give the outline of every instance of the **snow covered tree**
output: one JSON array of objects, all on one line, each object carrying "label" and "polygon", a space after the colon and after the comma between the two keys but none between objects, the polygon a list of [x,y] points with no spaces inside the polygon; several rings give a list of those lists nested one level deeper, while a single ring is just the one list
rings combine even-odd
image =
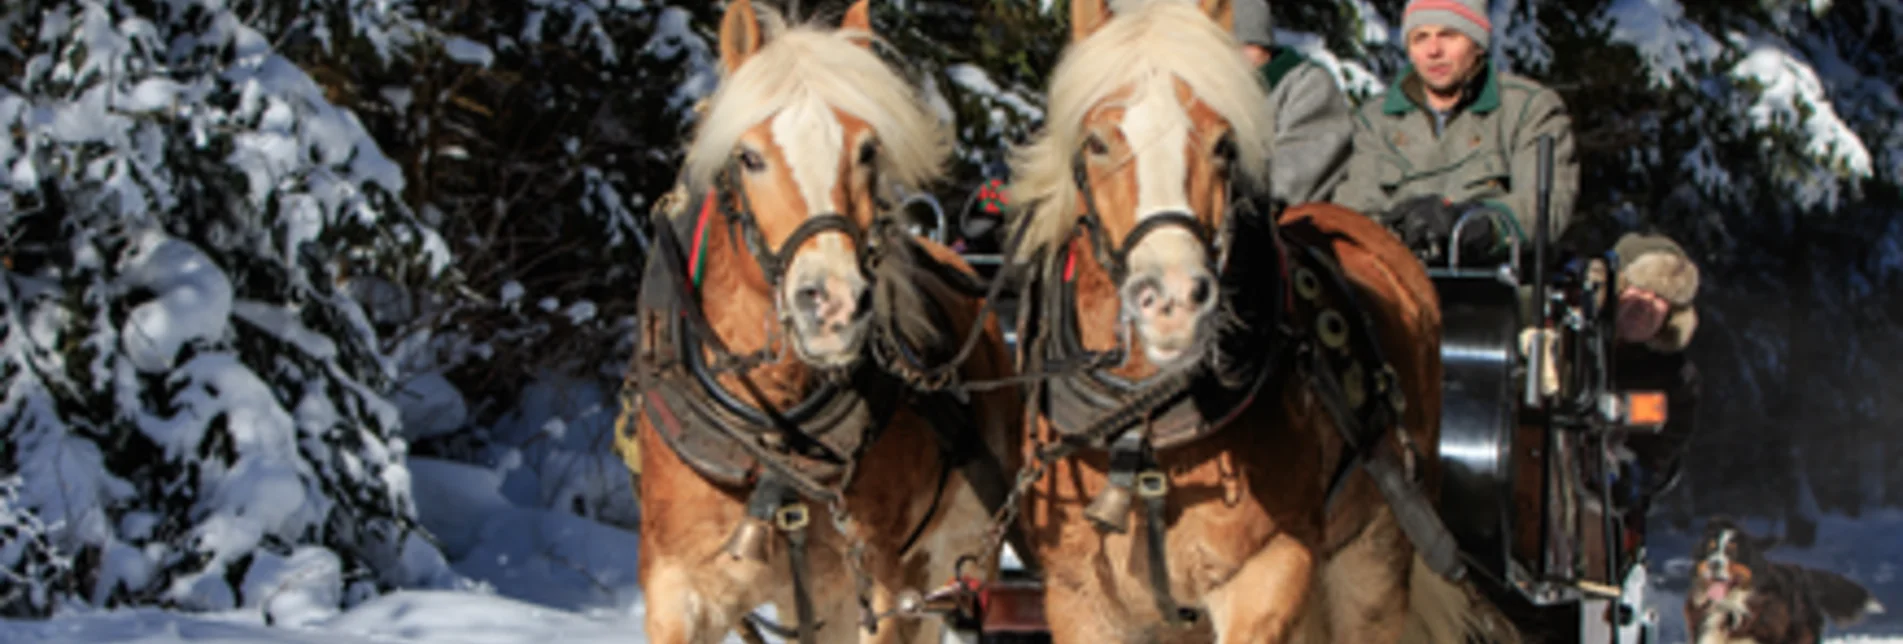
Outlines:
[{"label": "snow covered tree", "polygon": [[[418,3],[417,35],[405,54],[387,65],[362,65],[360,51],[306,45],[286,50],[359,118],[405,174],[402,197],[423,220],[440,231],[456,259],[441,281],[426,289],[401,289],[364,281],[365,294],[379,302],[371,319],[407,377],[399,394],[414,421],[405,428],[418,453],[513,469],[511,485],[525,489],[517,502],[560,508],[630,526],[635,516],[626,471],[610,447],[607,431],[574,430],[547,440],[536,411],[523,409],[550,381],[583,380],[562,392],[580,398],[618,386],[627,355],[647,209],[671,187],[696,102],[712,89],[714,53],[704,32],[719,15],[716,4],[562,0],[528,3],[483,0],[452,5]],[[591,408],[585,401],[559,400],[562,424],[606,430],[616,410]]]},{"label": "snow covered tree", "polygon": [[[0,480],[12,480],[0,526],[0,606],[10,615],[45,615],[70,602],[95,605],[154,604],[200,610],[257,605],[289,586],[335,587],[324,595],[332,608],[385,588],[454,582],[435,547],[417,528],[395,408],[385,397],[394,371],[360,305],[337,285],[352,271],[420,281],[442,272],[450,259],[442,239],[400,203],[404,177],[352,114],[333,105],[317,83],[273,48],[274,39],[295,35],[325,39],[333,46],[392,43],[392,16],[358,4],[278,3],[241,7],[214,0],[147,3],[113,0],[17,3],[0,16],[15,73],[0,93],[0,217],[4,217],[6,269],[0,273]],[[264,33],[244,17],[296,14],[298,31]]]}]

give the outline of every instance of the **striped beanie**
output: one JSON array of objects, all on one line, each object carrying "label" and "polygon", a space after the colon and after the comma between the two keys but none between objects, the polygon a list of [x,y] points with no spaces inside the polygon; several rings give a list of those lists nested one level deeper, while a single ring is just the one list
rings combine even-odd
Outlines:
[{"label": "striped beanie", "polygon": [[1469,37],[1483,50],[1489,48],[1491,28],[1485,0],[1409,0],[1404,13],[1402,34],[1412,33],[1416,28],[1429,25],[1442,25],[1451,27]]}]

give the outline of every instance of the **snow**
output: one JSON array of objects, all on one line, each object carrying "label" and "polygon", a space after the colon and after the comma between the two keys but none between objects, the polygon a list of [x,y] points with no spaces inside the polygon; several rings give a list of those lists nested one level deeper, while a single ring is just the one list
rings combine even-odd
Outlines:
[{"label": "snow", "polygon": [[211,259],[190,243],[170,237],[156,229],[146,229],[139,234],[120,287],[125,290],[144,289],[152,292],[153,298],[130,311],[121,331],[126,356],[139,369],[150,373],[171,369],[176,355],[185,344],[197,340],[214,340],[225,334],[233,305],[233,292],[229,279]]},{"label": "snow", "polygon": [[458,36],[445,39],[443,44],[445,53],[453,60],[487,69],[494,62],[494,53],[489,47],[466,38]]},{"label": "snow", "polygon": [[1747,56],[1732,69],[1733,77],[1755,81],[1760,85],[1758,98],[1747,111],[1755,126],[1767,130],[1799,130],[1804,150],[1813,157],[1825,161],[1829,174],[1797,180],[1799,198],[1808,205],[1822,203],[1835,210],[1839,201],[1837,173],[1863,179],[1871,174],[1871,154],[1855,131],[1839,117],[1816,72],[1808,62],[1777,46],[1762,42],[1750,45]]},{"label": "snow", "polygon": [[1277,29],[1274,33],[1275,42],[1297,49],[1306,57],[1329,72],[1343,92],[1351,98],[1364,98],[1385,91],[1386,81],[1375,73],[1364,63],[1340,57],[1327,48],[1325,38],[1318,34]]},{"label": "snow", "polygon": [[[666,7],[657,18],[652,35],[644,46],[644,53],[663,59],[685,56],[682,79],[669,99],[669,110],[680,110],[711,94],[718,83],[719,77],[715,64],[716,60],[706,41],[694,32],[692,14],[680,7]],[[696,116],[690,111],[686,118],[691,122]]]},{"label": "snow", "polygon": [[998,86],[982,68],[969,64],[954,64],[946,67],[944,71],[950,80],[967,90],[1008,106],[1020,114],[1035,120],[1040,120],[1044,117],[1043,110],[1015,92],[1009,92]]},{"label": "snow", "polygon": [[1683,8],[1677,0],[1615,0],[1597,22],[1599,28],[1610,28],[1610,42],[1630,44],[1636,48],[1652,74],[1650,81],[1656,86],[1669,88],[1681,79],[1689,78],[1691,67],[1715,59],[1723,53],[1723,44],[1683,16]]},{"label": "snow", "polygon": [[418,374],[407,380],[392,397],[399,402],[404,434],[408,439],[415,440],[447,434],[463,428],[468,418],[467,404],[461,394],[440,370]]}]

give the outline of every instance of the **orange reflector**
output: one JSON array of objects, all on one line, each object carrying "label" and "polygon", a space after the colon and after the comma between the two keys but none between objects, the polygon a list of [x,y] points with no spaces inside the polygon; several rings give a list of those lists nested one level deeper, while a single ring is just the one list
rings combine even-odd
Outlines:
[{"label": "orange reflector", "polygon": [[1667,420],[1668,416],[1666,395],[1662,392],[1630,392],[1626,394],[1627,423],[1631,425],[1644,426],[1663,425]]}]

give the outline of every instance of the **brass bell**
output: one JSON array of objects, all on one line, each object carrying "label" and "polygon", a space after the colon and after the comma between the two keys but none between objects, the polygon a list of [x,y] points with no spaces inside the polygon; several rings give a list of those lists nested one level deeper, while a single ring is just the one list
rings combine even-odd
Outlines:
[{"label": "brass bell", "polygon": [[767,560],[768,539],[771,535],[769,525],[762,521],[748,518],[735,527],[722,549],[732,558],[764,564]]},{"label": "brass bell", "polygon": [[1085,515],[1099,530],[1121,534],[1128,530],[1128,516],[1132,508],[1133,495],[1130,489],[1124,486],[1110,485],[1098,494],[1084,511]]}]

